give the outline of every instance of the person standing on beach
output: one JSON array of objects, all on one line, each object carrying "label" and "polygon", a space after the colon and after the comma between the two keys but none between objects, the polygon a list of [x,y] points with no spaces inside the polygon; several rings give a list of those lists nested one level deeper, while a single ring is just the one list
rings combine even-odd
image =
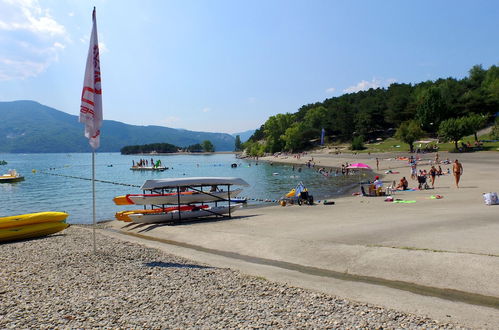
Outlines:
[{"label": "person standing on beach", "polygon": [[453,173],[455,177],[455,179],[456,187],[459,188],[459,184],[460,178],[463,172],[463,167],[461,163],[456,159],[453,165]]},{"label": "person standing on beach", "polygon": [[417,178],[417,165],[415,159],[412,163],[411,161],[411,179],[416,180]]},{"label": "person standing on beach", "polygon": [[435,179],[437,175],[438,172],[436,168],[434,167],[436,166],[432,166],[429,172],[431,180],[432,188],[434,188]]},{"label": "person standing on beach", "polygon": [[379,169],[379,160],[380,159],[376,158],[376,165],[378,171]]}]

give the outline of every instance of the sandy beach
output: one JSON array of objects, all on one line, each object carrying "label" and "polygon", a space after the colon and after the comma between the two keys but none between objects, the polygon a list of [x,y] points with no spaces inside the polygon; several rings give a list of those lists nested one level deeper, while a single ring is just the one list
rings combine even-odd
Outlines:
[{"label": "sandy beach", "polygon": [[[1,277],[0,327],[29,327],[35,324],[65,327],[263,327],[414,328],[445,327],[496,328],[499,323],[499,206],[485,206],[481,193],[499,190],[499,153],[457,154],[464,168],[460,189],[455,187],[452,175],[439,176],[433,190],[395,192],[396,199],[416,201],[408,205],[385,202],[383,197],[346,196],[335,199],[335,205],[274,206],[262,208],[243,208],[228,220],[191,222],[175,226],[161,225],[137,225],[114,221],[102,225],[98,231],[99,253],[92,256],[89,229],[73,227],[61,234],[45,239],[3,245]],[[289,156],[271,157],[259,160],[302,164],[313,156],[316,166],[337,166],[345,162],[364,162],[376,169],[376,156],[381,160],[379,172],[386,183],[410,176],[407,162],[396,160],[392,154],[337,155],[326,153],[313,153],[298,159]],[[442,153],[440,159],[455,159],[455,154]],[[419,164],[433,160],[434,154],[427,154]],[[399,171],[399,174],[384,174],[386,170]],[[435,194],[443,195],[443,199],[430,199]],[[36,294],[41,296],[40,302],[31,297]],[[34,314],[31,322],[25,316]],[[409,179],[409,187],[417,185]]]}]

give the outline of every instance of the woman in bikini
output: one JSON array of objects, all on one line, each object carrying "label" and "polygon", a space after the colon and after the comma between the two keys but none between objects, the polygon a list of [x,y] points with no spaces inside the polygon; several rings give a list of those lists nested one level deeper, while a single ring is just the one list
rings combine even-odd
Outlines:
[{"label": "woman in bikini", "polygon": [[455,177],[455,179],[456,187],[459,188],[459,184],[460,178],[463,172],[463,168],[461,163],[456,159],[453,165],[453,173]]},{"label": "woman in bikini", "polygon": [[438,172],[436,168],[434,167],[436,166],[432,166],[429,172],[431,180],[432,188],[434,188],[435,179]]}]

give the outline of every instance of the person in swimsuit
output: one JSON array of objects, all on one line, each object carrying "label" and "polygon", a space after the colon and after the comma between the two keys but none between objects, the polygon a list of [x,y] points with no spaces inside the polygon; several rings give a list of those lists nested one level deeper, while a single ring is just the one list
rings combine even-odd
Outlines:
[{"label": "person in swimsuit", "polygon": [[435,179],[438,172],[436,168],[434,167],[436,166],[432,166],[429,172],[431,180],[432,188],[434,188]]},{"label": "person in swimsuit", "polygon": [[455,179],[456,187],[459,188],[459,184],[460,178],[463,172],[463,167],[461,163],[456,159],[453,165],[453,173],[455,177]]},{"label": "person in swimsuit", "polygon": [[397,184],[396,189],[398,189],[407,190],[408,188],[408,182],[404,176],[400,181],[398,185]]},{"label": "person in swimsuit", "polygon": [[411,163],[411,179],[416,180],[417,178],[417,168],[416,161],[415,161]]}]

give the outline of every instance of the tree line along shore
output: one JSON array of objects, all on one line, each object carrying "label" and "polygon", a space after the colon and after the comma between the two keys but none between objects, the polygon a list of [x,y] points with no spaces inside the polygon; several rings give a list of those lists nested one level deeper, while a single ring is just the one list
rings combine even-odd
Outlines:
[{"label": "tree line along shore", "polygon": [[294,113],[278,114],[270,117],[250,138],[243,146],[249,155],[256,156],[283,151],[292,152],[307,150],[322,143],[328,144],[337,143],[349,143],[352,150],[362,150],[366,142],[393,137],[407,144],[412,152],[414,142],[423,137],[433,138],[442,141],[453,141],[455,150],[459,148],[458,141],[466,135],[473,135],[477,139],[477,131],[486,126],[493,126],[487,138],[499,139],[499,75],[499,67],[494,65],[487,69],[475,64],[469,71],[468,75],[461,79],[451,78],[441,78],[434,81],[426,81],[415,84],[393,83],[387,88],[379,88],[347,94],[311,104],[304,105]]}]

